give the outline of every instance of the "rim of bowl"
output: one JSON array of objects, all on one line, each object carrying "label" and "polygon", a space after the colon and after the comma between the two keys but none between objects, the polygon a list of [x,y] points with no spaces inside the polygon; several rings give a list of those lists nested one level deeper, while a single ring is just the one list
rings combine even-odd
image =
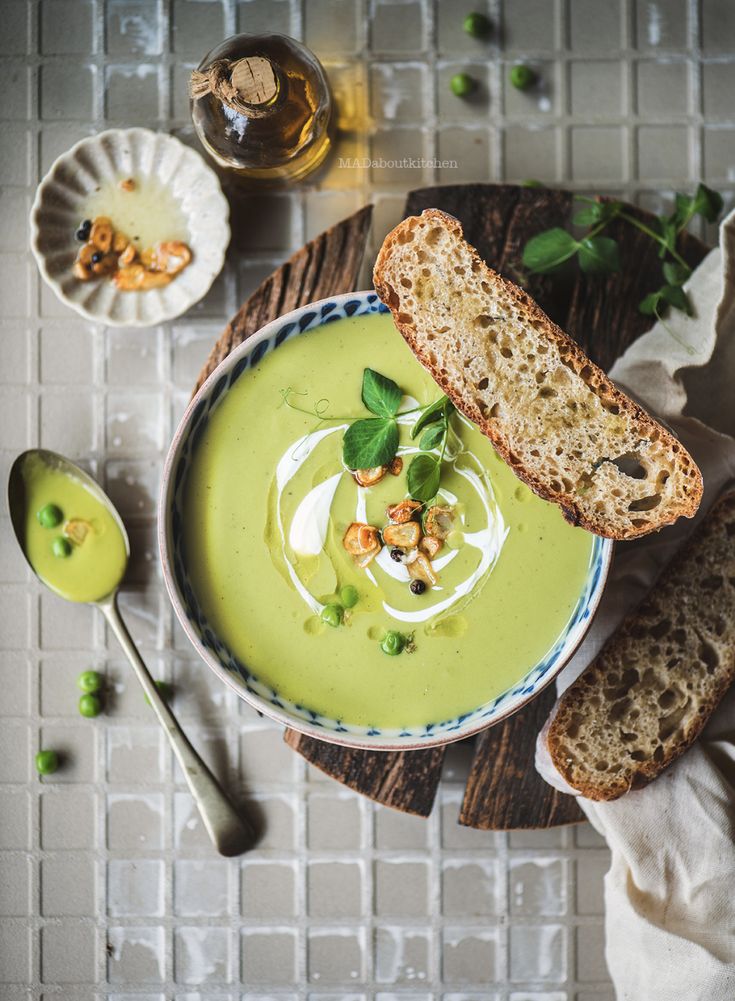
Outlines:
[{"label": "rim of bowl", "polygon": [[[200,154],[169,133],[137,126],[128,128],[112,128],[81,139],[55,158],[37,187],[29,214],[30,232],[30,248],[42,278],[61,302],[89,321],[108,326],[133,327],[149,327],[178,318],[206,295],[224,266],[225,255],[231,239],[230,216],[229,206],[216,173]],[[216,183],[215,195],[221,202],[225,237],[209,282],[200,295],[190,299],[183,309],[178,309],[174,312],[166,312],[163,308],[157,317],[147,320],[136,318],[123,321],[114,319],[103,313],[89,311],[83,304],[74,302],[64,292],[58,280],[49,274],[45,256],[38,245],[41,231],[39,219],[43,198],[55,172],[62,162],[72,158],[79,149],[112,135],[121,137],[138,134],[156,137],[175,144],[183,150],[185,155],[191,155],[197,158],[202,169],[212,175]]]},{"label": "rim of bowl", "polygon": [[264,715],[289,728],[323,742],[366,750],[401,751],[422,749],[444,745],[468,738],[510,717],[538,696],[559,674],[569,662],[583,641],[593,621],[606,586],[614,547],[614,541],[600,537],[603,545],[599,583],[588,604],[589,614],[574,642],[533,692],[512,702],[490,721],[481,721],[460,731],[429,736],[400,739],[378,735],[371,737],[348,733],[336,733],[281,711],[258,695],[237,684],[219,661],[202,643],[187,617],[172,568],[169,534],[173,473],[181,444],[192,414],[211,386],[225,373],[282,325],[295,320],[302,314],[330,302],[340,303],[356,299],[364,301],[368,295],[375,295],[374,289],[328,296],[296,308],[270,321],[248,337],[220,362],[192,398],[178,424],[167,453],[162,476],[157,516],[157,531],[159,554],[166,589],[178,620],[198,655],[217,676],[242,699]]}]

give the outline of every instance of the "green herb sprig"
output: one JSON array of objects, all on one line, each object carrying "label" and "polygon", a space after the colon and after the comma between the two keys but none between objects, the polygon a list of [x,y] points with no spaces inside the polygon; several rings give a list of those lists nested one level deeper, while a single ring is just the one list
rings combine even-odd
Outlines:
[{"label": "green herb sprig", "polygon": [[407,471],[407,482],[410,495],[414,499],[426,504],[438,493],[441,476],[441,467],[446,449],[449,427],[449,418],[455,409],[453,403],[444,395],[438,400],[426,407],[412,428],[411,436],[414,440],[420,433],[419,447],[422,451],[412,459]]},{"label": "green herb sprig", "polygon": [[691,273],[691,268],[676,249],[678,237],[697,214],[710,223],[718,220],[724,205],[721,195],[700,183],[694,195],[676,194],[674,212],[667,216],[657,216],[650,226],[632,215],[623,203],[616,201],[603,202],[584,196],[576,196],[576,200],[585,204],[572,218],[575,225],[589,228],[579,240],[560,226],[543,232],[528,241],[523,252],[523,263],[532,273],[549,274],[575,257],[584,273],[612,273],[620,270],[619,244],[611,237],[601,233],[614,219],[621,219],[644,233],[659,245],[658,255],[662,262],[662,285],[644,297],[638,307],[641,312],[661,319],[661,314],[670,306],[691,316],[692,308],[683,286]]},{"label": "green herb sprig", "polygon": [[366,367],[363,373],[361,396],[363,404],[374,417],[360,418],[330,415],[328,399],[320,399],[312,409],[303,408],[293,403],[290,396],[297,395],[291,387],[281,391],[283,402],[291,409],[315,418],[319,426],[326,421],[345,421],[350,423],[343,437],[343,462],[350,470],[367,469],[389,465],[396,456],[399,444],[398,418],[411,413],[420,413],[410,432],[414,439],[421,433],[419,447],[421,451],[410,462],[407,472],[408,489],[412,498],[425,503],[432,499],[438,492],[449,427],[449,419],[455,408],[445,395],[425,406],[402,411],[398,410],[404,394],[396,382],[376,371]]}]

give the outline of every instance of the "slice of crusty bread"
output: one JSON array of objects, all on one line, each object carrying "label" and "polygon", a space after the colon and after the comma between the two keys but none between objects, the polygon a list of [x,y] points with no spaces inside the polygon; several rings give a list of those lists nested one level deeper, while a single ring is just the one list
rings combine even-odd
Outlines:
[{"label": "slice of crusty bread", "polygon": [[735,491],[720,499],[691,539],[663,572],[655,586],[639,608],[628,616],[602,649],[597,658],[564,693],[545,737],[554,765],[570,785],[592,800],[611,800],[652,780],[692,744],[735,676]]},{"label": "slice of crusty bread", "polygon": [[460,222],[437,209],[426,209],[420,217],[408,217],[386,237],[375,264],[374,283],[379,296],[391,309],[395,323],[414,352],[459,410],[478,425],[513,469],[537,494],[560,505],[567,520],[602,536],[627,540],[654,531],[682,516],[691,517],[699,506],[702,490],[701,473],[683,445],[613,385],[569,337],[562,332],[522,290],[487,267],[463,237]]}]

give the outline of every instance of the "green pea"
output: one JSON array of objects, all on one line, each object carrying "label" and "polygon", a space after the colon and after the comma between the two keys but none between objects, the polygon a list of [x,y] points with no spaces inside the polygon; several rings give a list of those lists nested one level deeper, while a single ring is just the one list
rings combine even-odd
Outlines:
[{"label": "green pea", "polygon": [[472,12],[465,17],[463,21],[463,30],[469,35],[473,37],[480,38],[486,37],[490,32],[491,28],[491,24],[488,18],[484,14],[477,12]]},{"label": "green pea", "polygon": [[399,655],[403,651],[405,644],[405,637],[398,631],[391,630],[387,632],[380,645],[383,652],[388,655],[393,656]]},{"label": "green pea", "polygon": [[36,516],[39,523],[45,528],[53,528],[61,523],[63,516],[61,509],[55,504],[49,503],[39,509]]},{"label": "green pea", "polygon": [[454,95],[460,97],[465,97],[470,95],[475,89],[476,84],[474,79],[467,73],[457,73],[451,77],[450,83],[450,87]]},{"label": "green pea", "polygon": [[359,602],[359,593],[356,587],[352,585],[346,585],[339,591],[339,596],[343,606],[348,609],[352,608]]},{"label": "green pea", "polygon": [[60,535],[52,541],[52,551],[57,558],[66,558],[70,556],[72,551],[72,546],[69,540]]},{"label": "green pea", "polygon": [[99,715],[101,711],[101,704],[98,696],[88,692],[80,697],[78,705],[79,711],[82,716],[89,718],[93,718]]},{"label": "green pea", "polygon": [[77,680],[77,684],[81,691],[88,694],[93,694],[98,692],[101,688],[103,683],[103,679],[101,674],[94,670],[88,670],[81,673]]},{"label": "green pea", "polygon": [[510,71],[509,79],[512,86],[520,90],[524,90],[530,87],[536,82],[537,76],[534,70],[530,67],[524,64],[520,64],[512,67]]},{"label": "green pea", "polygon": [[35,764],[37,772],[41,775],[51,774],[57,770],[59,763],[57,753],[53,750],[47,749],[38,751],[35,757]]},{"label": "green pea", "polygon": [[328,603],[321,612],[321,620],[332,627],[337,627],[341,624],[344,610],[341,604],[335,603]]},{"label": "green pea", "polygon": [[[173,693],[173,687],[166,680],[156,680],[154,682],[159,693],[164,702],[168,703],[172,697]],[[146,694],[144,697],[146,704],[151,705],[150,700]]]}]

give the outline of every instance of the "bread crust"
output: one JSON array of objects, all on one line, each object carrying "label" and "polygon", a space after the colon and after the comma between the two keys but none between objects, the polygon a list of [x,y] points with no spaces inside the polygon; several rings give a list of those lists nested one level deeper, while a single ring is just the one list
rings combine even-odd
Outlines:
[{"label": "bread crust", "polygon": [[[589,800],[610,801],[651,782],[687,750],[699,735],[735,677],[735,578],[731,577],[735,566],[735,491],[730,491],[719,499],[690,540],[664,569],[651,592],[610,637],[595,660],[563,694],[546,734],[546,745],[554,765],[568,783]],[[678,625],[666,638],[668,662],[685,657],[690,680],[701,679],[706,688],[671,740],[660,740],[661,754],[625,767],[617,775],[597,772],[578,750],[581,734],[575,735],[581,715],[587,724],[594,714],[611,734],[621,722],[613,713],[614,702],[600,697],[612,673],[623,663],[633,665],[641,647],[640,633],[654,618],[663,615]],[[694,636],[724,648],[715,676],[709,679],[706,664],[696,662],[685,639]],[[721,577],[724,597],[718,612],[726,630],[717,641],[709,622],[714,596],[711,583]],[[635,703],[641,713],[635,724],[643,726],[645,707]],[[636,665],[642,672],[649,664],[643,659]],[[590,702],[593,696],[603,703],[595,709]],[[681,685],[681,671],[670,683]],[[658,724],[653,715],[647,722],[652,727]],[[680,601],[685,594],[689,601]]]},{"label": "bread crust", "polygon": [[604,372],[589,359],[574,341],[553,323],[526,292],[488,267],[473,247],[465,243],[473,262],[485,279],[514,301],[530,318],[536,331],[555,343],[565,364],[582,379],[607,404],[616,406],[659,440],[677,458],[681,474],[689,480],[687,493],[682,502],[661,512],[658,521],[640,530],[629,526],[612,526],[607,518],[592,516],[584,511],[573,494],[554,488],[551,483],[537,476],[515,456],[506,438],[496,424],[486,418],[472,399],[460,393],[432,361],[414,325],[402,320],[396,293],[385,276],[391,258],[403,241],[405,231],[419,220],[427,220],[447,230],[458,240],[464,241],[461,224],[452,216],[438,209],[425,209],[420,217],[409,217],[388,234],[378,254],[374,268],[374,286],[380,298],[390,309],[396,326],[416,356],[461,413],[470,419],[492,442],[496,450],[521,480],[542,498],[559,505],[566,520],[601,536],[618,540],[635,538],[672,523],[680,517],[692,517],[699,507],[703,490],[701,473],[689,454],[675,437],[614,385]]}]

